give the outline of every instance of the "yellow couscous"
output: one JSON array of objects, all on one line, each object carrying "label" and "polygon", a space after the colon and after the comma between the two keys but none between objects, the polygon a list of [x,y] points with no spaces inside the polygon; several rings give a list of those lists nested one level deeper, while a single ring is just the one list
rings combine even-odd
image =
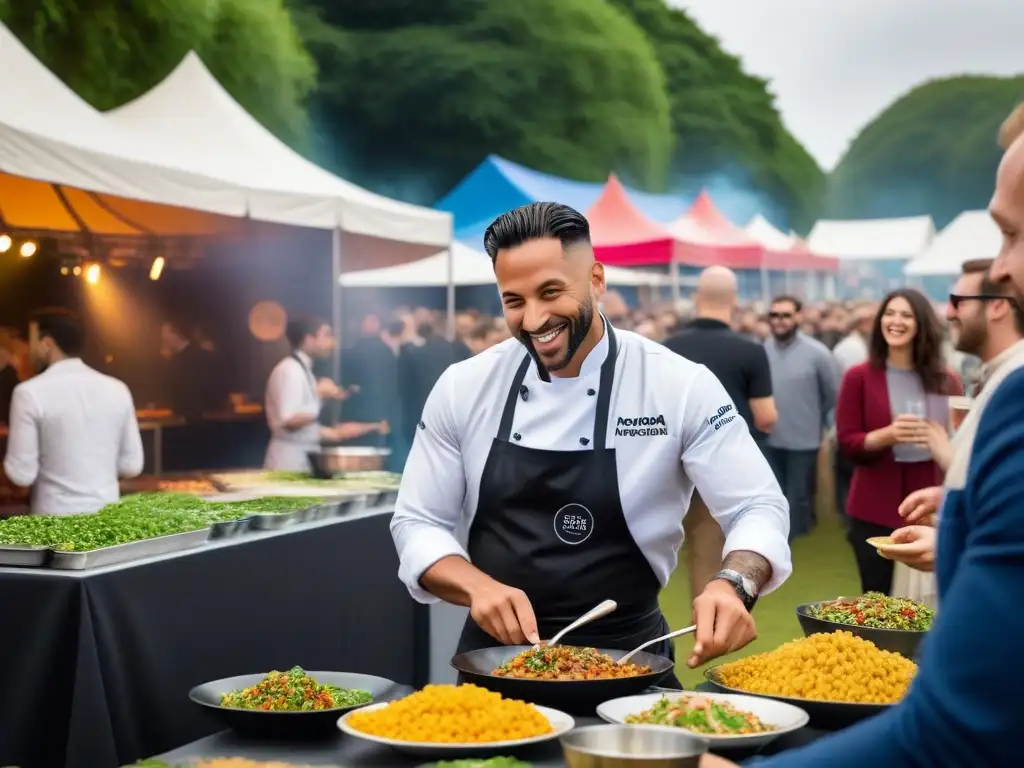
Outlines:
[{"label": "yellow couscous", "polygon": [[370,735],[402,741],[440,743],[485,743],[529,738],[551,733],[553,729],[549,721],[531,704],[504,698],[498,694],[473,685],[428,685],[422,690],[374,711],[356,711],[345,720],[354,729]]},{"label": "yellow couscous", "polygon": [[721,666],[717,671],[717,679],[723,686],[752,693],[835,702],[893,704],[903,697],[917,670],[916,664],[898,654],[880,650],[872,643],[844,631],[813,635],[786,643],[773,651],[756,655]]}]

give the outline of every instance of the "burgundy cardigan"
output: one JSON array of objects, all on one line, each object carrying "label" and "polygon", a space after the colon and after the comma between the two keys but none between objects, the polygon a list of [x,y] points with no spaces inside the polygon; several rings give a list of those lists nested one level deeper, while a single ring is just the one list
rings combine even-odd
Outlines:
[{"label": "burgundy cardigan", "polygon": [[[893,420],[885,370],[872,367],[870,363],[863,363],[848,370],[842,381],[836,405],[836,425],[839,448],[856,464],[845,511],[853,518],[889,528],[897,528],[904,525],[896,510],[910,492],[942,483],[942,473],[935,461],[904,463],[895,461],[891,447],[876,451],[865,451],[864,444],[868,433],[888,426]],[[948,371],[946,388],[949,395],[963,395],[962,382],[955,372]]]}]

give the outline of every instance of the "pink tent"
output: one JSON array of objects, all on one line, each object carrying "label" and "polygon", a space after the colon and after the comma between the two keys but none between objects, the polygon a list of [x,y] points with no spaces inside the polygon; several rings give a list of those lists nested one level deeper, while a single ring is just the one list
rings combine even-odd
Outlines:
[{"label": "pink tent", "polygon": [[586,213],[591,229],[591,238],[597,259],[605,264],[619,266],[664,265],[672,262],[675,243],[672,235],[666,229],[647,218],[629,199],[626,191],[615,175],[610,176],[599,197]]},{"label": "pink tent", "polygon": [[811,271],[834,274],[838,272],[839,262],[838,258],[824,256],[812,253],[804,240],[795,237],[792,244],[786,251],[772,250],[765,250],[765,268],[770,269],[792,271]]},{"label": "pink tent", "polygon": [[735,269],[760,269],[764,258],[764,248],[727,219],[717,208],[706,191],[702,191],[689,210],[668,227],[678,244],[678,260],[680,264],[696,267],[720,265]]}]

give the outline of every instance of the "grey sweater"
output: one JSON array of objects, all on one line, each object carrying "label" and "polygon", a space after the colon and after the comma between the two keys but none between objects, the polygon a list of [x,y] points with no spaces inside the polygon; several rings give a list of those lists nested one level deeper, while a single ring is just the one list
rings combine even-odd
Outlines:
[{"label": "grey sweater", "polygon": [[798,332],[789,343],[784,345],[771,338],[764,342],[771,370],[773,394],[778,414],[778,419],[769,437],[770,447],[788,450],[817,450],[820,446],[823,432],[835,407],[839,383],[837,367],[828,348],[816,340]]}]

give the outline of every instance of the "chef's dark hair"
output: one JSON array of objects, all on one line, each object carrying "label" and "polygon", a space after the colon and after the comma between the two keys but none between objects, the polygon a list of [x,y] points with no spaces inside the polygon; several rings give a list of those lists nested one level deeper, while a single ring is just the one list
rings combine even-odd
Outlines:
[{"label": "chef's dark hair", "polygon": [[590,243],[590,228],[587,219],[580,213],[567,205],[551,202],[534,202],[500,215],[487,229],[484,235],[484,246],[493,263],[499,251],[516,247],[532,240],[552,237],[559,239],[564,250],[579,243]]},{"label": "chef's dark hair", "polygon": [[298,350],[304,341],[308,336],[315,335],[320,329],[328,324],[323,320],[314,316],[306,315],[298,315],[293,317],[289,317],[287,322],[285,334],[287,339],[293,350]]},{"label": "chef's dark hair", "polygon": [[85,336],[83,324],[76,314],[68,310],[60,308],[40,309],[31,314],[30,321],[37,324],[39,339],[50,338],[66,357],[79,357],[84,349]]}]

